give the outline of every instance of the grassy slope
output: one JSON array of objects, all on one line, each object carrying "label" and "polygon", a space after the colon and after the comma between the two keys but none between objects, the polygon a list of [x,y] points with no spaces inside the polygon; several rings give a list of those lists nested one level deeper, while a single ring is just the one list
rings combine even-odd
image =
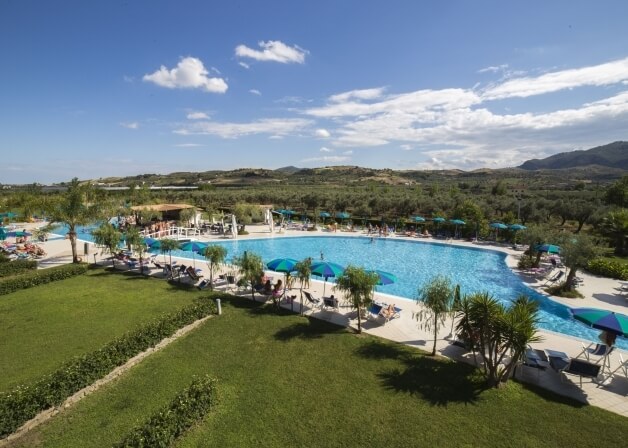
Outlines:
[{"label": "grassy slope", "polygon": [[224,304],[224,315],[210,320],[200,328],[145,361],[117,381],[94,394],[32,433],[15,446],[87,447],[108,446],[118,440],[133,426],[164,405],[196,375],[208,373],[219,379],[220,403],[204,422],[188,433],[177,446],[435,446],[554,446],[622,446],[628,431],[628,419],[514,383],[501,391],[483,390],[472,368],[467,365],[435,360],[409,348],[368,336],[357,336],[328,323],[287,314],[278,315],[264,307],[242,299]]},{"label": "grassy slope", "polygon": [[[55,369],[73,356],[95,350],[116,337],[161,314],[173,311],[191,302],[193,295],[176,289],[164,281],[150,280],[134,275],[111,274],[101,269],[82,276],[20,291],[0,298],[0,361],[0,391],[6,391],[21,383],[29,381]],[[143,286],[148,282],[151,287]]]}]

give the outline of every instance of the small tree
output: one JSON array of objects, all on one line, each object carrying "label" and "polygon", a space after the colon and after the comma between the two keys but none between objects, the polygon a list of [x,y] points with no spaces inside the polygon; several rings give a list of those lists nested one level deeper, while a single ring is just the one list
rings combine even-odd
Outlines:
[{"label": "small tree", "polygon": [[172,250],[175,250],[179,248],[179,243],[176,239],[165,238],[160,240],[160,249],[161,251],[164,256],[167,251],[169,254],[170,265],[172,268],[172,256],[171,254]]},{"label": "small tree", "polygon": [[362,268],[355,267],[350,265],[345,269],[343,273],[337,280],[335,288],[343,292],[348,298],[352,308],[357,311],[358,327],[357,331],[361,334],[361,319],[363,310],[367,308],[372,302],[372,291],[377,284],[378,280],[377,274],[369,272]]},{"label": "small tree", "polygon": [[47,205],[51,223],[58,222],[67,226],[69,230],[67,234],[71,244],[73,263],[79,263],[76,245],[77,237],[76,226],[86,225],[95,221],[99,216],[100,208],[88,201],[91,190],[89,185],[82,185],[77,178],[73,178],[69,184],[67,189],[58,200]]},{"label": "small tree", "polygon": [[423,303],[424,307],[416,316],[417,320],[423,323],[420,325],[428,331],[433,329],[434,333],[434,342],[431,354],[433,357],[436,353],[436,348],[438,332],[440,328],[444,323],[446,316],[451,315],[453,310],[455,288],[447,277],[439,275],[430,280],[426,285],[419,289],[417,302]]},{"label": "small tree", "polygon": [[217,245],[210,245],[205,248],[205,250],[203,254],[207,261],[207,264],[209,268],[210,280],[210,288],[213,289],[213,280],[214,272],[218,270],[222,265],[225,261],[227,253],[227,249],[225,247]]},{"label": "small tree", "polygon": [[471,295],[464,298],[461,306],[466,312],[458,324],[457,329],[460,333],[466,334],[472,342],[472,347],[476,348],[482,356],[483,372],[488,384],[493,387],[498,387],[506,382],[517,363],[521,358],[529,343],[541,341],[536,334],[536,328],[539,321],[537,313],[538,304],[524,296],[520,296],[509,309],[488,293],[484,292]]},{"label": "small tree", "polygon": [[309,289],[310,283],[311,269],[312,261],[313,261],[311,257],[308,257],[298,262],[295,267],[295,271],[297,272],[297,277],[300,282],[300,314],[303,315],[303,291],[304,287]]},{"label": "small tree", "polygon": [[611,211],[603,217],[599,225],[599,229],[601,234],[610,238],[614,247],[614,255],[622,256],[628,253],[628,209],[623,208],[617,210]]},{"label": "small tree", "polygon": [[140,272],[144,273],[144,268],[143,257],[147,250],[147,246],[143,236],[135,226],[130,226],[125,233],[126,242],[134,252],[135,252],[139,255]]},{"label": "small tree", "polygon": [[572,235],[564,236],[561,245],[561,255],[563,262],[569,269],[566,281],[562,285],[561,290],[565,292],[574,290],[575,284],[574,280],[578,269],[585,268],[589,261],[600,255],[600,250],[597,243],[589,236],[585,234]]},{"label": "small tree", "polygon": [[261,257],[255,253],[245,252],[243,255],[234,259],[234,264],[239,267],[240,273],[245,280],[249,282],[253,301],[255,301],[255,285],[264,274],[264,266]]},{"label": "small tree", "polygon": [[122,235],[118,230],[109,223],[105,222],[97,229],[92,232],[95,244],[101,247],[105,251],[109,252],[111,254],[112,266],[115,270],[115,258],[113,255],[116,251]]}]

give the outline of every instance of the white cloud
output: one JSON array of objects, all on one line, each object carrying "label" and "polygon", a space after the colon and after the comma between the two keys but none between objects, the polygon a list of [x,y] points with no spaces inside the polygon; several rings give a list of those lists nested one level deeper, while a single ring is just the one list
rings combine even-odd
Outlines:
[{"label": "white cloud", "polygon": [[493,73],[505,70],[510,66],[507,64],[500,64],[502,65],[494,66],[489,66],[478,70],[478,73],[485,73],[489,72]]},{"label": "white cloud", "polygon": [[353,154],[353,150],[347,150],[342,153],[344,155],[351,155]]},{"label": "white cloud", "polygon": [[335,150],[325,147],[321,147],[320,150],[320,152],[324,152],[327,153],[332,152]]},{"label": "white cloud", "polygon": [[270,118],[266,119],[262,119],[247,123],[219,122],[195,122],[174,131],[175,133],[185,135],[215,135],[227,139],[233,139],[248,135],[263,134],[269,134],[280,137],[292,134],[306,129],[312,125],[312,120],[296,118]]},{"label": "white cloud", "polygon": [[329,138],[331,135],[329,131],[321,128],[322,129],[317,129],[315,132],[315,136],[321,138]]},{"label": "white cloud", "polygon": [[618,60],[593,66],[552,72],[535,77],[522,77],[509,80],[500,84],[490,86],[481,94],[484,99],[491,100],[515,97],[525,97],[585,86],[604,86],[619,83],[628,79],[628,58]]},{"label": "white cloud", "polygon": [[386,88],[381,87],[379,88],[375,88],[358,90],[354,90],[333,95],[329,98],[329,101],[334,102],[345,102],[351,99],[360,100],[370,100],[378,98],[382,96]]},{"label": "white cloud", "polygon": [[195,143],[181,143],[183,144],[178,144],[174,145],[175,147],[184,148],[191,148],[202,147],[206,146],[201,144]]},{"label": "white cloud", "polygon": [[252,49],[244,45],[238,45],[235,50],[236,56],[250,58],[259,61],[271,61],[283,63],[297,63],[301,64],[305,62],[305,57],[309,52],[295,45],[296,46],[291,47],[280,41],[261,41],[257,43],[263,49],[259,50]]},{"label": "white cloud", "polygon": [[248,64],[242,61],[238,62],[238,64],[242,67],[246,69],[248,69],[251,67]]},{"label": "white cloud", "polygon": [[412,145],[407,144],[404,144],[400,145],[401,149],[405,151],[409,151],[413,149]]},{"label": "white cloud", "polygon": [[284,136],[280,135],[272,135],[268,138],[271,140],[283,140],[284,138]]},{"label": "white cloud", "polygon": [[136,130],[139,129],[139,123],[137,122],[124,122],[119,125],[128,129]]},{"label": "white cloud", "polygon": [[260,96],[262,95],[260,91],[256,89],[250,89],[249,92],[250,93],[255,95]]},{"label": "white cloud", "polygon": [[302,163],[317,162],[330,162],[332,163],[343,162],[351,160],[351,158],[346,156],[324,156],[320,157],[316,157],[303,159],[301,161]]},{"label": "white cloud", "polygon": [[194,120],[199,120],[210,119],[210,118],[206,113],[202,112],[192,112],[187,114],[187,119]]},{"label": "white cloud", "polygon": [[152,82],[160,86],[168,88],[199,88],[208,92],[215,93],[226,93],[228,86],[224,79],[217,77],[208,77],[208,72],[200,60],[193,57],[182,58],[175,68],[169,70],[163,65],[158,70],[151,74],[144,75],[143,80],[146,82]]}]

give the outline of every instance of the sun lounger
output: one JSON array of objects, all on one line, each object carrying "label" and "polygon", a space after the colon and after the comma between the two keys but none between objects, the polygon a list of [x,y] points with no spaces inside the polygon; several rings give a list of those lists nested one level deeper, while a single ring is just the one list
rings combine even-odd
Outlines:
[{"label": "sun lounger", "polygon": [[204,276],[198,272],[194,270],[193,266],[188,266],[185,270],[185,272],[189,278],[190,278],[195,282],[201,280]]},{"label": "sun lounger", "polygon": [[330,297],[323,297],[323,301],[322,308],[326,309],[330,308],[337,311],[339,310],[339,302],[336,298]]},{"label": "sun lounger", "polygon": [[540,349],[534,349],[530,347],[524,352],[523,359],[523,365],[537,369],[538,376],[540,376],[540,372],[550,367],[549,357],[545,351]]},{"label": "sun lounger", "polygon": [[609,346],[604,344],[596,343],[592,343],[585,347],[583,343],[582,345],[583,349],[580,353],[576,358],[584,357],[588,361],[592,362],[592,357],[600,357],[593,363],[602,365],[602,372],[606,371],[609,372],[611,368],[610,363],[610,354],[614,351],[614,346]]},{"label": "sun lounger", "polygon": [[303,293],[305,297],[307,302],[313,307],[318,307],[321,305],[321,301],[319,298],[315,298],[311,293],[307,291],[303,291]]},{"label": "sun lounger", "polygon": [[591,378],[595,382],[597,382],[597,377],[599,376],[602,366],[598,364],[592,363],[581,359],[571,358],[569,363],[566,368],[561,371],[565,374],[570,374],[579,376],[580,382],[580,387],[582,387],[582,377]]},{"label": "sun lounger", "polygon": [[561,270],[555,275],[551,277],[545,282],[543,286],[550,286],[559,281],[563,276],[565,272]]}]

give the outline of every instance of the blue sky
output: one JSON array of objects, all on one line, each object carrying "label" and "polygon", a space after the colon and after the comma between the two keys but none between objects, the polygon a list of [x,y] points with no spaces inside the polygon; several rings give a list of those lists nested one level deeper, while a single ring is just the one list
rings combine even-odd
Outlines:
[{"label": "blue sky", "polygon": [[628,139],[628,3],[624,1],[532,1],[520,2],[486,1],[228,1],[62,1],[0,0],[0,183],[59,182],[76,176],[82,179],[139,174],[258,167],[352,165],[398,169],[493,168],[516,166],[528,159]]}]

